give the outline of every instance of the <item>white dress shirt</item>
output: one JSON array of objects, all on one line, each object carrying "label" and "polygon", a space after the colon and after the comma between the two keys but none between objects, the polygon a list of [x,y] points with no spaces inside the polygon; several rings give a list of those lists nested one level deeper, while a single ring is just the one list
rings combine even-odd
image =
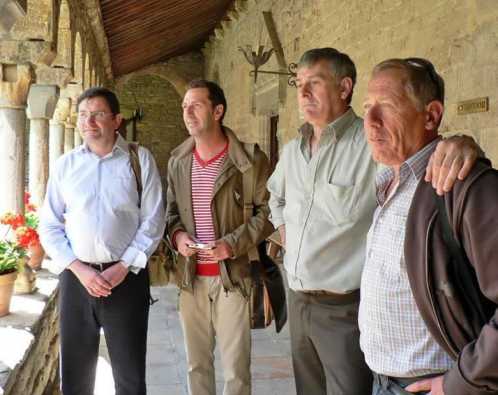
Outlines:
[{"label": "white dress shirt", "polygon": [[140,147],[138,153],[141,166],[141,175],[143,188],[141,208],[138,207],[138,194],[136,180],[130,164],[128,143],[119,134],[111,153],[101,158],[92,152],[86,144],[81,145],[58,159],[48,182],[46,197],[41,211],[39,231],[42,244],[54,263],[53,271],[60,273],[76,259],[87,262],[98,263],[121,261],[135,273],[146,267],[147,259],[154,251],[163,235],[165,223],[161,181],[154,159],[147,149]]}]

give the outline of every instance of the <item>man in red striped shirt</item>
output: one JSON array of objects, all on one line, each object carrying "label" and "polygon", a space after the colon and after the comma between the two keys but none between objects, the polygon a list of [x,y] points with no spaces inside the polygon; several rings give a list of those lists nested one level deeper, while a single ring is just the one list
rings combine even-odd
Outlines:
[{"label": "man in red striped shirt", "polygon": [[[186,127],[191,137],[173,151],[168,166],[167,219],[169,236],[179,255],[177,282],[181,290],[179,304],[187,354],[189,391],[191,395],[214,395],[216,391],[214,368],[214,349],[216,340],[219,344],[225,382],[223,395],[251,395],[250,362],[251,338],[248,298],[251,286],[248,250],[259,243],[273,231],[268,219],[268,193],[265,186],[269,171],[268,160],[256,145],[241,143],[232,131],[221,124],[227,107],[223,91],[216,83],[198,79],[190,83],[183,101],[183,116]],[[254,178],[254,216],[244,224],[242,186],[242,174],[252,168]]]}]

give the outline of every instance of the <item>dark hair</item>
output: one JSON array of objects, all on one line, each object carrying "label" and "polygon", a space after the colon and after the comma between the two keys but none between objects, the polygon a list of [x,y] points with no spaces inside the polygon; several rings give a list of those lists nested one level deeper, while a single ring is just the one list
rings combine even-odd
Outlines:
[{"label": "dark hair", "polygon": [[443,78],[437,73],[433,64],[426,59],[413,57],[404,59],[395,58],[386,60],[376,65],[372,73],[373,76],[378,73],[385,70],[392,69],[401,70],[407,78],[404,82],[405,88],[409,96],[411,96],[417,108],[421,109],[430,102],[436,100],[444,104],[445,86]]},{"label": "dark hair", "polygon": [[220,124],[222,124],[225,115],[227,110],[227,104],[224,92],[219,85],[212,81],[201,79],[197,79],[191,81],[187,86],[187,90],[197,88],[206,88],[208,91],[208,97],[214,107],[220,104],[223,105],[223,111],[222,115],[220,119]]},{"label": "dark hair", "polygon": [[93,87],[86,90],[78,97],[77,102],[77,108],[79,108],[80,103],[84,100],[98,97],[102,97],[107,103],[110,109],[113,114],[120,114],[120,105],[118,100],[116,96],[113,92],[106,88],[102,87]]},{"label": "dark hair", "polygon": [[298,67],[305,67],[312,66],[320,61],[324,60],[329,63],[332,73],[339,83],[344,78],[349,77],[352,81],[352,88],[350,94],[346,99],[348,104],[351,102],[353,91],[356,81],[356,69],[355,65],[351,59],[347,54],[342,53],[334,48],[327,47],[323,48],[317,48],[306,51],[301,57],[298,63]]}]

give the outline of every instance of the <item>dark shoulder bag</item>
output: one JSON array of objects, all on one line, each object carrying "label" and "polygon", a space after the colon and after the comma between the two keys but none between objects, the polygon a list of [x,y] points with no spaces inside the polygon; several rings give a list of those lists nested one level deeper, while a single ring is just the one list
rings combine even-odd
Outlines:
[{"label": "dark shoulder bag", "polygon": [[[175,270],[175,261],[176,257],[169,245],[167,240],[163,238],[160,242],[156,250],[149,259],[147,263],[147,266],[149,274],[149,281],[151,286],[166,286],[170,281],[170,274]],[[130,164],[136,180],[138,194],[139,198],[138,207],[141,208],[142,191],[143,189],[141,175],[141,167],[138,152],[138,144],[134,143],[129,143]]]},{"label": "dark shoulder bag", "polygon": [[[266,249],[266,244],[264,241],[248,250],[248,255],[250,263],[252,281],[251,292],[249,301],[251,326],[252,329],[260,329],[265,328],[270,325],[273,319],[275,320],[276,333],[280,332],[287,320],[287,314],[285,290],[282,274],[279,268],[267,254]],[[254,189],[255,183],[253,166],[242,175],[243,183],[244,221],[246,224],[254,214]]]}]

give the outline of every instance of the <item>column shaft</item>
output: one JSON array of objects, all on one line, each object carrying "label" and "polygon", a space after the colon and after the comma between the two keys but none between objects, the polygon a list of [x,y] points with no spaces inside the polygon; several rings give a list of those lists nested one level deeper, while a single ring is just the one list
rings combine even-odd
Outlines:
[{"label": "column shaft", "polygon": [[55,167],[55,163],[58,158],[64,153],[64,138],[65,128],[63,123],[57,122],[50,122],[49,131],[49,171],[51,174]]},{"label": "column shaft", "polygon": [[24,213],[24,201],[22,197],[24,193],[25,155],[25,138],[26,114],[24,108],[10,108],[0,107],[0,177],[2,185],[0,195],[0,214],[10,211],[20,213]]},{"label": "column shaft", "polygon": [[80,132],[78,128],[75,128],[74,131],[74,145],[75,147],[81,145],[82,143],[82,138]]},{"label": "column shaft", "polygon": [[32,202],[39,207],[43,202],[45,194],[48,177],[49,149],[48,145],[49,129],[49,123],[47,119],[30,119],[29,158],[29,190],[31,194]]},{"label": "column shaft", "polygon": [[67,125],[65,126],[64,141],[64,153],[66,153],[70,151],[74,148],[74,127],[71,127]]}]

